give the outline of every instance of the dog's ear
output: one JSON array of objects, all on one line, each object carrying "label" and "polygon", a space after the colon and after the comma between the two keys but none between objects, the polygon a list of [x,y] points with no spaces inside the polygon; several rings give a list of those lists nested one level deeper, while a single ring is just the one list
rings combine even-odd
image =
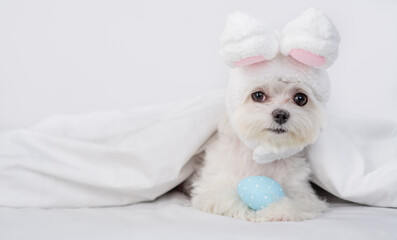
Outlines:
[{"label": "dog's ear", "polygon": [[236,12],[228,16],[226,26],[220,40],[220,55],[228,65],[232,67],[249,65],[267,60],[273,59],[279,53],[278,42],[274,35],[274,31],[270,29],[266,23],[257,20],[244,13]]},{"label": "dog's ear", "polygon": [[298,61],[310,66],[320,68],[327,68],[336,60],[338,53],[338,48],[340,40],[339,34],[331,20],[322,12],[311,8],[304,12],[298,17],[287,24],[281,33],[280,42],[280,53],[286,56],[289,55]]}]

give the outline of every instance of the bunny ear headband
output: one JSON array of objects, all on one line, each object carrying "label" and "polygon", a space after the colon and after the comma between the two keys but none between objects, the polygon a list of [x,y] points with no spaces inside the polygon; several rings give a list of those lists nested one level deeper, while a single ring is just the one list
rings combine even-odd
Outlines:
[{"label": "bunny ear headband", "polygon": [[323,12],[310,8],[303,13],[298,17],[287,24],[280,33],[271,30],[267,24],[253,18],[248,15],[239,12],[229,15],[225,29],[221,37],[220,44],[220,56],[232,67],[237,67],[249,65],[260,62],[273,59],[280,53],[285,56],[289,56],[302,63],[312,67],[324,69],[330,66],[336,59],[338,52],[338,46],[340,40],[338,32],[332,22]]}]

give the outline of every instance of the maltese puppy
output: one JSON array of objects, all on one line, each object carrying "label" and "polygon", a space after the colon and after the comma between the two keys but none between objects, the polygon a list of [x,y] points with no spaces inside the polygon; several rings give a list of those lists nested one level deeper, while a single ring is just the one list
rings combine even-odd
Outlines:
[{"label": "maltese puppy", "polygon": [[[329,96],[329,80],[325,70],[336,59],[339,40],[339,35],[331,21],[321,12],[310,8],[297,18],[286,25],[281,32],[272,31],[266,24],[240,12],[230,15],[221,39],[221,56],[232,68],[226,98],[226,107],[227,111],[219,122],[218,131],[206,146],[203,164],[192,180],[192,207],[208,212],[255,222],[272,221],[299,221],[313,218],[327,209],[327,204],[316,196],[309,183],[310,169],[304,155],[305,147],[315,142],[325,122],[324,113],[324,105]],[[254,211],[240,200],[236,188],[239,181],[248,176],[263,175],[274,179],[283,186],[285,197],[260,210]]]}]

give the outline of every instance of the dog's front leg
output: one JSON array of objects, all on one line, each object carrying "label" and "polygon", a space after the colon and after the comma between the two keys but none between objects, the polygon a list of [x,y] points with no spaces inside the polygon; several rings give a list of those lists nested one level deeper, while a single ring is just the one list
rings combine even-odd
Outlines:
[{"label": "dog's front leg", "polygon": [[210,213],[231,217],[250,221],[254,221],[256,216],[254,210],[250,209],[247,205],[242,202],[238,196],[237,192],[234,187],[231,188],[223,187],[218,189],[214,188],[200,191],[200,189],[196,189],[196,193],[193,193],[192,200],[192,206],[203,211]]}]

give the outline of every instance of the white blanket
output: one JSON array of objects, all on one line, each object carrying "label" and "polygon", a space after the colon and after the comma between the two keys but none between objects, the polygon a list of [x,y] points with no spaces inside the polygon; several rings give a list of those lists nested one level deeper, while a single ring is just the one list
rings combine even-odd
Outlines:
[{"label": "white blanket", "polygon": [[50,118],[31,129],[6,131],[0,134],[0,206],[31,207],[73,207],[122,205],[155,199],[176,186],[193,173],[193,165],[189,160],[216,129],[216,118],[223,109],[223,92],[194,99],[185,103],[146,108],[129,111],[116,111],[102,112],[78,116],[61,116]]},{"label": "white blanket", "polygon": [[[206,140],[215,132],[218,118],[224,111],[223,92],[215,92],[183,103],[125,111],[112,111],[95,113],[78,116],[60,116],[51,118],[30,129],[0,132],[0,206],[25,207],[74,207],[97,206],[117,206],[155,199],[176,186],[193,173],[193,161],[190,161],[201,149]],[[366,122],[330,117],[329,125],[316,144],[309,149],[309,157],[314,173],[313,181],[336,196],[352,201],[377,206],[397,207],[397,122]]]},{"label": "white blanket", "polygon": [[375,120],[355,119],[330,116],[328,125],[317,142],[312,146],[308,152],[313,171],[313,181],[324,189],[333,194],[344,199],[355,202],[369,205],[385,207],[397,207],[397,121]]}]

